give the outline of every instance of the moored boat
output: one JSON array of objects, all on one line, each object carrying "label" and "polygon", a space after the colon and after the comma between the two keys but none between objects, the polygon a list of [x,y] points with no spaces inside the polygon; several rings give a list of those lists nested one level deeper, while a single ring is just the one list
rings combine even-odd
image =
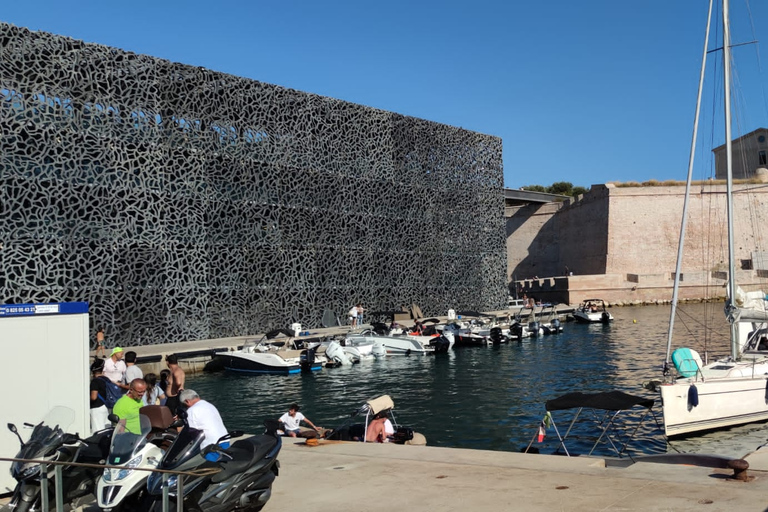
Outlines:
[{"label": "moored boat", "polygon": [[241,350],[222,352],[216,353],[214,359],[205,369],[214,371],[220,369],[242,373],[291,374],[299,373],[303,371],[319,371],[327,360],[320,350],[319,343],[315,343],[305,347],[303,341],[295,338],[294,331],[286,329],[277,329],[265,334],[263,338],[257,341],[253,339],[245,342]]}]

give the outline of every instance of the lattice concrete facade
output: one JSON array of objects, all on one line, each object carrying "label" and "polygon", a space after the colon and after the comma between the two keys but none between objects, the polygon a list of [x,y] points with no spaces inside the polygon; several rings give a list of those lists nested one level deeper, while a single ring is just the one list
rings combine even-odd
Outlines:
[{"label": "lattice concrete facade", "polygon": [[296,322],[317,327],[326,307],[342,316],[357,301],[373,311],[416,302],[428,313],[444,313],[447,308],[498,309],[506,300],[506,262],[500,138],[120,50],[0,24],[0,300],[5,303],[81,300],[91,303],[93,327],[103,325],[112,343],[135,345],[251,334]]}]

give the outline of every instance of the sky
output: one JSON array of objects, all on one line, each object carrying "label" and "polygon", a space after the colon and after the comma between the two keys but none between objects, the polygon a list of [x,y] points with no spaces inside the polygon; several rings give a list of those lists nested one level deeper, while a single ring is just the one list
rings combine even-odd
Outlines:
[{"label": "sky", "polygon": [[[474,0],[392,0],[385,2],[284,0],[269,2],[254,0],[167,0],[119,2],[99,0],[29,0],[5,3],[0,11],[0,21],[175,61],[502,137],[505,186],[511,188],[564,181],[583,187],[610,182],[685,180],[708,4],[703,0],[581,0]],[[768,2],[733,0],[733,43],[760,40],[763,46],[754,44],[736,48],[737,77],[745,92],[738,93],[737,135],[768,125],[765,85],[768,81],[768,65],[757,58],[768,54],[768,16]],[[710,96],[701,124],[714,129],[719,118]],[[702,154],[700,174],[710,172],[709,147]],[[723,136],[714,134],[706,140],[721,145]]]}]

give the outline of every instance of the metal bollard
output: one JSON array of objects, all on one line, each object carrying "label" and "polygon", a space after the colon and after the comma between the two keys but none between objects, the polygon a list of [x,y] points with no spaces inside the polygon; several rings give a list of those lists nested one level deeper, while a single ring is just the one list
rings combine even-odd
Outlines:
[{"label": "metal bollard", "polygon": [[43,463],[39,466],[41,466],[41,494],[42,512],[48,512],[49,508],[48,495],[48,485],[47,464]]},{"label": "metal bollard", "polygon": [[162,478],[162,512],[169,512],[169,495],[168,484],[168,473],[163,473]]},{"label": "metal bollard", "polygon": [[62,473],[62,466],[58,464],[54,468],[55,486],[55,490],[56,512],[64,512],[63,494]]},{"label": "metal bollard", "polygon": [[184,503],[183,488],[183,483],[184,475],[177,475],[177,501],[176,512],[184,512],[183,501]]}]

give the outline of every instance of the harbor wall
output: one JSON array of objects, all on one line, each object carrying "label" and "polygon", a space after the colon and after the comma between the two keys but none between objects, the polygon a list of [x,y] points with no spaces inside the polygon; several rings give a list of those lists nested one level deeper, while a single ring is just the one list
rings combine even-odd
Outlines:
[{"label": "harbor wall", "polygon": [[[614,302],[635,303],[671,299],[685,191],[685,186],[643,187],[616,187],[609,185],[594,185],[591,191],[577,200],[538,209],[539,215],[525,217],[525,208],[515,209],[515,225],[507,221],[509,276],[516,276],[518,282],[510,285],[512,291],[559,302],[577,303],[586,298],[599,297]],[[681,298],[696,299],[724,297],[728,256],[725,205],[725,185],[706,184],[693,187],[689,208],[682,269]],[[735,248],[737,259],[737,281],[744,289],[755,289],[764,286],[767,265],[761,247],[768,214],[768,189],[747,185],[734,185]],[[527,250],[547,244],[549,254],[558,253],[558,258],[539,259],[534,267],[535,254]]]},{"label": "harbor wall", "polygon": [[324,311],[343,319],[351,306],[360,302],[369,310],[393,310],[415,302],[425,314],[442,314],[448,309],[497,309],[506,303],[502,155],[501,138],[117,49],[0,23],[0,189],[3,220],[0,224],[0,303],[89,302],[92,340],[97,326],[104,326],[108,345],[132,346],[253,334],[298,323],[311,328],[321,325]]}]

